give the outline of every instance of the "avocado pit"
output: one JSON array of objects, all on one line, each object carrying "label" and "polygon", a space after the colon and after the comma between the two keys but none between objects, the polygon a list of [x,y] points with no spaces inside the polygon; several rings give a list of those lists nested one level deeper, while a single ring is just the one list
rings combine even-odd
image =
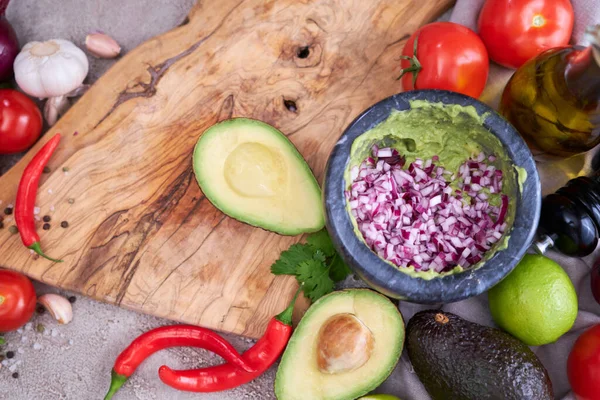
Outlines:
[{"label": "avocado pit", "polygon": [[331,317],[324,323],[319,332],[317,340],[317,362],[319,370],[324,373],[331,374],[337,374],[352,371],[358,369],[368,361],[372,354],[374,346],[374,338],[372,333],[366,325],[359,319],[355,315],[347,313],[341,313]]}]

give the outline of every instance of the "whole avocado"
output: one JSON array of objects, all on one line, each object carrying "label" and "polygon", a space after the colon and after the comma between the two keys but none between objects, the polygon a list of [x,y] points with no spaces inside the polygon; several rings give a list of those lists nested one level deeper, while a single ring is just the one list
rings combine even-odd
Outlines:
[{"label": "whole avocado", "polygon": [[407,326],[407,351],[415,371],[429,393],[434,400],[550,400],[554,399],[552,386],[548,373],[536,355],[523,343],[505,332],[467,321],[453,314],[437,310],[427,310],[415,314],[410,320]]}]

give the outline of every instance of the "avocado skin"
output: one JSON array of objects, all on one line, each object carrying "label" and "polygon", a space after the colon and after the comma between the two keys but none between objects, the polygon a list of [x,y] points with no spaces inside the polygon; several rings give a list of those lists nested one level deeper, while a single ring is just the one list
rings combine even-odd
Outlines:
[{"label": "avocado skin", "polygon": [[[427,310],[415,314],[410,320],[407,326],[407,351],[415,371],[429,393],[434,400],[550,400],[554,399],[552,385],[548,373],[536,355],[523,343],[505,332],[467,321],[453,314],[437,310]],[[447,323],[436,322],[437,313],[447,317]]]}]

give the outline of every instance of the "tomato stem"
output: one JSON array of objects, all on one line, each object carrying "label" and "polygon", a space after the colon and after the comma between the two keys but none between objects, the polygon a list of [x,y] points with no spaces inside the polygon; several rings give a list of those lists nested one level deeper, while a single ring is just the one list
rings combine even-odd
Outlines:
[{"label": "tomato stem", "polygon": [[541,15],[536,15],[533,17],[532,24],[533,26],[537,28],[541,27],[545,25],[545,18]]},{"label": "tomato stem", "polygon": [[401,59],[405,59],[410,62],[410,66],[406,68],[402,69],[401,75],[396,79],[399,80],[406,74],[409,73],[413,74],[412,82],[413,86],[413,89],[416,89],[416,82],[418,74],[422,69],[422,66],[417,57],[417,53],[418,41],[419,33],[415,37],[413,44],[413,57],[402,55],[400,57]]}]

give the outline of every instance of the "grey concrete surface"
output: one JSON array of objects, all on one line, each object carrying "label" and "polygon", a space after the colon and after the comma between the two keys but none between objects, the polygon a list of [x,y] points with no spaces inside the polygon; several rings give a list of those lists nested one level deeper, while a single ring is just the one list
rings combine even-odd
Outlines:
[{"label": "grey concrete surface", "polygon": [[[87,400],[103,398],[109,384],[111,367],[118,353],[143,331],[172,322],[133,312],[78,296],[74,308],[74,321],[66,326],[58,325],[47,313],[35,316],[23,330],[5,335],[7,343],[0,352],[14,351],[17,356],[0,364],[0,400]],[[169,30],[182,22],[195,0],[12,0],[6,14],[17,32],[21,45],[33,40],[45,40],[53,38],[66,38],[82,47],[87,33],[96,30],[102,30],[114,37],[126,52],[153,36]],[[115,400],[138,399],[205,399],[210,400],[249,399],[273,399],[272,389],[274,369],[254,382],[232,391],[214,394],[190,394],[172,390],[158,379],[157,372],[159,366],[165,364],[175,368],[193,368],[218,362],[215,357],[201,350],[183,348],[160,352],[150,358],[116,396]],[[91,84],[115,62],[110,60],[99,60],[90,56],[90,71],[87,81]],[[0,156],[0,174],[4,173],[20,156]],[[241,352],[252,343],[240,337],[228,336]],[[37,283],[37,295],[58,290]],[[45,327],[45,333],[37,333],[36,328],[40,323]],[[20,375],[16,380],[11,376],[15,371]]]}]

